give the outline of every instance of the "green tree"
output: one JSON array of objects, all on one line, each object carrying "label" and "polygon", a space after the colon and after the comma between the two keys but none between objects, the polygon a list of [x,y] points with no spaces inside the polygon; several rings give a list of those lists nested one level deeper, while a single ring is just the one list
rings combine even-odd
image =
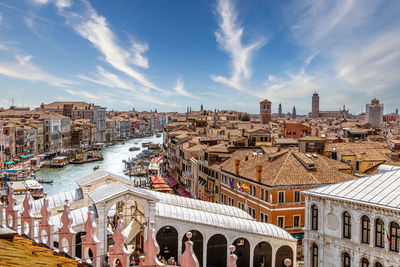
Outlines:
[{"label": "green tree", "polygon": [[241,116],[241,121],[250,121],[250,117],[248,113],[243,113]]}]

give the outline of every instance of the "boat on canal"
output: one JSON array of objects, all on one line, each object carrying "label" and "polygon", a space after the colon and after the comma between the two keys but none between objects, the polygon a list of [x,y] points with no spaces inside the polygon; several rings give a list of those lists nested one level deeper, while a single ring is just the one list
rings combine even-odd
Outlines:
[{"label": "boat on canal", "polygon": [[50,167],[55,168],[61,168],[67,165],[68,163],[67,157],[65,156],[58,156],[60,157],[56,157],[51,160],[51,162]]},{"label": "boat on canal", "polygon": [[[35,180],[26,180],[24,181],[18,181],[12,182],[12,186],[14,190],[14,194],[17,195],[25,195],[26,192],[30,192],[33,198],[37,199],[46,196],[45,192],[44,194],[43,186],[39,184],[39,182]],[[11,186],[10,182],[8,186]]]},{"label": "boat on canal", "polygon": [[128,149],[130,150],[128,151],[132,151],[130,152],[135,151],[141,150],[140,149],[140,147],[132,147]]},{"label": "boat on canal", "polygon": [[94,154],[93,152],[90,152],[85,156],[81,154],[77,154],[73,160],[69,161],[70,164],[80,164],[104,160],[104,158],[101,154],[99,155]]}]

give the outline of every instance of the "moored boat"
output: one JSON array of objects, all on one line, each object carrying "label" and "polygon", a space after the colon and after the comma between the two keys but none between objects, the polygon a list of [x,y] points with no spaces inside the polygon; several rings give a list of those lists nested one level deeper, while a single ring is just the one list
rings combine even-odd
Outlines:
[{"label": "moored boat", "polygon": [[52,159],[50,167],[55,168],[61,168],[68,164],[67,157],[63,156],[58,156],[60,157],[56,157]]}]

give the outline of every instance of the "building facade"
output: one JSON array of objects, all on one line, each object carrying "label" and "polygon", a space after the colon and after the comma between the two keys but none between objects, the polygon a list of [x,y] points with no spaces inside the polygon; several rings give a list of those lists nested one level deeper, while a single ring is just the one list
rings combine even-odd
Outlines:
[{"label": "building facade", "polygon": [[332,267],[341,266],[345,267],[356,266],[366,267],[371,266],[398,266],[400,259],[400,209],[399,202],[400,194],[397,188],[400,186],[400,168],[383,166],[378,174],[309,190],[303,193],[306,199],[306,217],[304,243],[305,266],[315,267],[319,266]]},{"label": "building facade", "polygon": [[383,120],[383,116],[384,104],[380,104],[379,101],[375,97],[371,102],[370,104],[366,104],[366,122],[376,127],[378,127],[382,124]]}]

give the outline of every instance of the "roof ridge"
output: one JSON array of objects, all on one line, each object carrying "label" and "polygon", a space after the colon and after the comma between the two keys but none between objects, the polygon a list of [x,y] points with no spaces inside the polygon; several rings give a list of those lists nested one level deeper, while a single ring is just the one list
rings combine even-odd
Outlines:
[{"label": "roof ridge", "polygon": [[284,165],[285,165],[290,155],[292,155],[293,152],[291,150],[290,153],[287,153],[287,156],[284,162],[281,166],[272,184],[273,185],[274,185],[282,170]]}]

